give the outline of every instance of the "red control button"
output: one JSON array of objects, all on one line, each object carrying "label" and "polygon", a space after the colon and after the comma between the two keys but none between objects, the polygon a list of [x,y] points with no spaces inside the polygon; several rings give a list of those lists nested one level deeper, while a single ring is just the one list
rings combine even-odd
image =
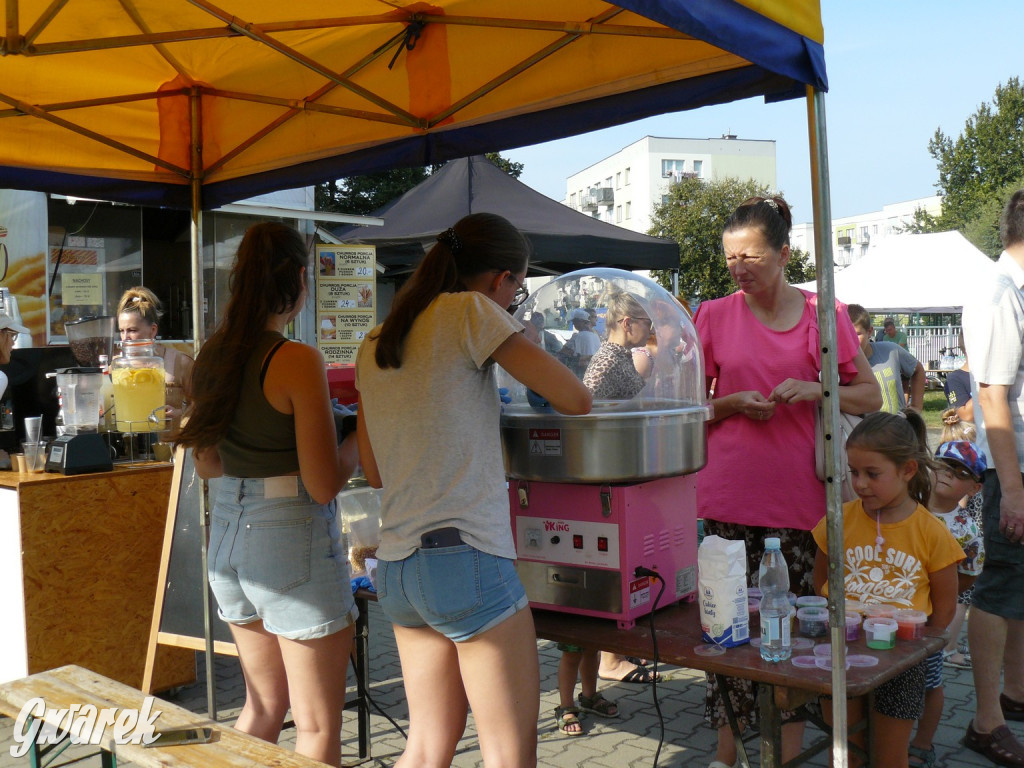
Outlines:
[{"label": "red control button", "polygon": [[608,552],[608,541],[607,537],[599,536],[597,539],[597,548],[599,552]]},{"label": "red control button", "polygon": [[582,535],[576,534],[573,537],[573,545],[574,549],[583,549],[583,539]]}]

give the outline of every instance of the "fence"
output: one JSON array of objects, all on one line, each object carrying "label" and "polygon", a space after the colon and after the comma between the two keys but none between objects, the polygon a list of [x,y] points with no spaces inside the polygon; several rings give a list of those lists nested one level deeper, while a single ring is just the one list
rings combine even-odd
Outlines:
[{"label": "fence", "polygon": [[908,349],[928,370],[955,370],[963,365],[965,357],[960,340],[961,326],[949,324],[945,326],[906,326],[901,329],[907,334]]}]

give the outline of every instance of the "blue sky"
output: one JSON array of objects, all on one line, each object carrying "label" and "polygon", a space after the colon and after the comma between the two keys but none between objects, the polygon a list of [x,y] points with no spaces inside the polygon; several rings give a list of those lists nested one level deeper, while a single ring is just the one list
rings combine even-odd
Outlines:
[{"label": "blue sky", "polygon": [[[1024,27],[1023,0],[976,0],[972,2],[888,0],[822,0],[829,91],[825,101],[833,218],[878,210],[885,204],[936,194],[937,166],[926,148],[937,127],[955,138],[979,105],[992,99],[996,86],[1012,77],[1024,77],[1021,32]],[[717,137],[728,132],[747,139],[776,140],[778,185],[794,208],[794,221],[811,220],[810,171],[805,102],[801,99],[774,105],[755,99],[660,116],[558,141],[502,152],[503,156],[526,165],[519,180],[554,199],[564,198],[566,178],[646,135],[697,138]]]}]

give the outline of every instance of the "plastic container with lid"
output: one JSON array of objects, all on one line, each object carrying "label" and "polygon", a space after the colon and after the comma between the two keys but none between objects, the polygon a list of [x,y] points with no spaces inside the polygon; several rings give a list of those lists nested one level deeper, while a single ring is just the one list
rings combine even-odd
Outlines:
[{"label": "plastic container with lid", "polygon": [[893,618],[894,614],[897,609],[893,606],[886,604],[873,603],[864,605],[862,613],[866,618]]},{"label": "plastic container with lid", "polygon": [[865,619],[863,627],[868,648],[879,650],[891,649],[895,646],[896,636],[898,625],[895,619],[884,617],[874,617]]},{"label": "plastic container with lid", "polygon": [[165,417],[166,395],[164,362],[154,351],[154,340],[150,339],[122,340],[122,353],[111,362],[110,368],[117,430],[125,433],[158,432],[166,428]]},{"label": "plastic container with lid", "polygon": [[797,596],[796,605],[798,608],[807,607],[817,607],[826,608],[828,603],[827,597],[813,595]]},{"label": "plastic container with lid", "polygon": [[[515,317],[528,329],[527,337],[558,358],[598,392],[590,414],[569,416],[557,413],[506,372],[498,369],[498,386],[507,388],[510,401],[502,407],[501,434],[507,475],[515,479],[571,483],[624,483],[694,473],[706,464],[706,424],[712,413],[707,401],[702,347],[694,325],[685,308],[663,287],[646,277],[618,269],[588,268],[557,277],[536,290],[515,312]],[[611,378],[603,388],[594,382],[601,376],[598,369],[587,376],[589,362],[611,333],[617,338],[626,333],[621,345],[633,354],[636,375]],[[545,450],[537,451],[538,435],[545,435]]]},{"label": "plastic container with lid", "polygon": [[799,628],[800,634],[806,637],[818,637],[826,635],[828,630],[828,622],[829,614],[827,608],[812,606],[799,608],[796,613],[797,618],[799,622]]},{"label": "plastic container with lid", "polygon": [[845,635],[847,642],[855,641],[860,637],[862,618],[859,612],[848,610],[845,615]]},{"label": "plastic container with lid", "polygon": [[897,631],[897,637],[901,640],[918,640],[923,638],[924,634],[924,629],[927,619],[927,615],[924,611],[916,610],[907,609],[903,610],[896,610],[893,617],[896,621],[898,626]]}]

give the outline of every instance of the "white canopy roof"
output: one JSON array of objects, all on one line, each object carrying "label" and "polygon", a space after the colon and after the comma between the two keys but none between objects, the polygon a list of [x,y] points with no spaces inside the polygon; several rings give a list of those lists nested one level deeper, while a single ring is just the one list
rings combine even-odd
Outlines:
[{"label": "white canopy roof", "polygon": [[[847,268],[835,274],[835,296],[841,302],[859,304],[871,311],[886,312],[958,312],[962,310],[965,275],[992,264],[991,260],[957,231],[939,233],[898,235],[885,238],[872,247],[865,256]],[[812,281],[798,286],[816,292],[816,282]]]}]

